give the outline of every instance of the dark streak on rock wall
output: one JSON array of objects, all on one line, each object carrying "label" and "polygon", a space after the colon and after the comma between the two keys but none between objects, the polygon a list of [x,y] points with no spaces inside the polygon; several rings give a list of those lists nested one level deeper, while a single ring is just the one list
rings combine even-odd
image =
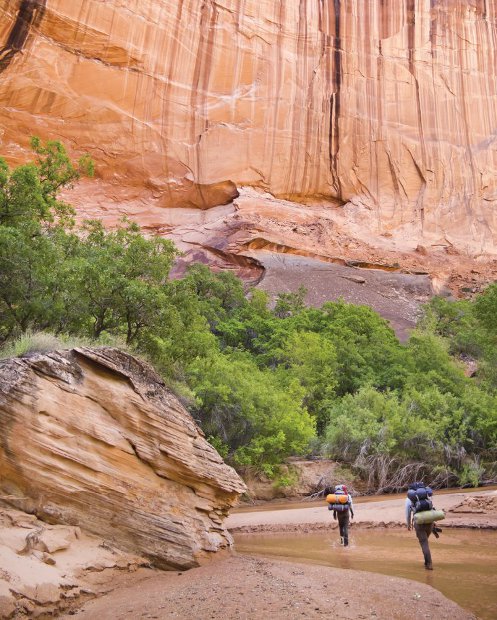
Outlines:
[{"label": "dark streak on rock wall", "polygon": [[414,64],[415,42],[416,14],[416,5],[415,0],[407,0],[407,6],[406,8],[408,28],[408,47],[409,69],[410,73],[414,76]]},{"label": "dark streak on rock wall", "polygon": [[5,44],[0,50],[0,73],[2,73],[11,63],[14,58],[24,47],[32,27],[40,24],[44,14],[47,0],[21,0],[15,21]]},{"label": "dark streak on rock wall", "polygon": [[437,37],[438,25],[438,15],[435,9],[436,0],[431,0],[431,10],[430,33],[430,37],[431,53],[433,58],[435,58],[436,50]]},{"label": "dark streak on rock wall", "polygon": [[331,112],[329,142],[329,150],[331,171],[333,175],[333,186],[338,199],[342,200],[342,192],[339,172],[338,167],[338,155],[340,140],[339,130],[341,83],[342,79],[341,50],[341,0],[334,0],[334,37],[333,68],[333,87],[334,91],[331,97]]}]

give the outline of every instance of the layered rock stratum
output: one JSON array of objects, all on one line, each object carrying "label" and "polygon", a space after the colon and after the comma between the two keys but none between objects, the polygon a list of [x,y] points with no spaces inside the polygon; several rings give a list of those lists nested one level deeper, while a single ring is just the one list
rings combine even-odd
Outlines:
[{"label": "layered rock stratum", "polygon": [[191,568],[216,551],[230,549],[232,540],[223,523],[229,509],[246,487],[234,470],[225,464],[178,400],[147,365],[115,349],[79,349],[0,361],[0,497],[11,506],[50,524],[65,524],[99,536],[118,548],[147,558],[158,568]]},{"label": "layered rock stratum", "polygon": [[351,261],[354,269],[374,268],[430,274],[434,293],[448,287],[453,293],[474,292],[497,276],[496,250],[497,152],[497,99],[496,80],[497,0],[146,0],[88,0],[82,5],[71,0],[0,0],[0,148],[12,163],[26,160],[29,135],[61,139],[77,154],[89,151],[97,163],[97,180],[82,184],[69,195],[82,217],[100,217],[110,226],[126,214],[154,233],[172,237],[193,258],[233,268],[255,281],[265,267],[262,252],[293,254],[341,264]]}]

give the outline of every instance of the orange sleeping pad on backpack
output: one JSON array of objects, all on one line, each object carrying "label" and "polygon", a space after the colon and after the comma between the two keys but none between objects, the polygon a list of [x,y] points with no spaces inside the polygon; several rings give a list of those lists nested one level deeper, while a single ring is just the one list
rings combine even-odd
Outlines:
[{"label": "orange sleeping pad on backpack", "polygon": [[344,504],[348,503],[348,496],[344,494],[328,494],[326,498],[326,501],[331,504],[339,503],[340,504]]}]

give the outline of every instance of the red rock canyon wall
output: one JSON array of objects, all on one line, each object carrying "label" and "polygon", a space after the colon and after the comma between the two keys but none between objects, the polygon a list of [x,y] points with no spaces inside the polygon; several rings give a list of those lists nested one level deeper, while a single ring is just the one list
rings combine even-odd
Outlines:
[{"label": "red rock canyon wall", "polygon": [[392,235],[445,241],[474,256],[495,251],[497,183],[497,101],[496,82],[497,0],[84,0],[0,0],[0,147],[11,161],[22,160],[29,134],[62,139],[77,153],[89,150],[97,162],[99,205],[141,198],[158,206],[208,207],[229,202],[236,194],[236,186],[252,185],[293,200],[327,200],[344,206],[346,218],[359,222],[369,236]]}]

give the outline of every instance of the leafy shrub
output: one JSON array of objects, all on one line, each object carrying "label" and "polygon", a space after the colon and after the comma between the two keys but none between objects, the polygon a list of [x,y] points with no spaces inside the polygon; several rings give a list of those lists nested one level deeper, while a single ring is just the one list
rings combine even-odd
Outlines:
[{"label": "leafy shrub", "polygon": [[470,487],[475,488],[479,486],[483,478],[484,470],[476,459],[472,461],[464,464],[461,471],[459,475],[459,482],[460,486],[465,487]]}]

